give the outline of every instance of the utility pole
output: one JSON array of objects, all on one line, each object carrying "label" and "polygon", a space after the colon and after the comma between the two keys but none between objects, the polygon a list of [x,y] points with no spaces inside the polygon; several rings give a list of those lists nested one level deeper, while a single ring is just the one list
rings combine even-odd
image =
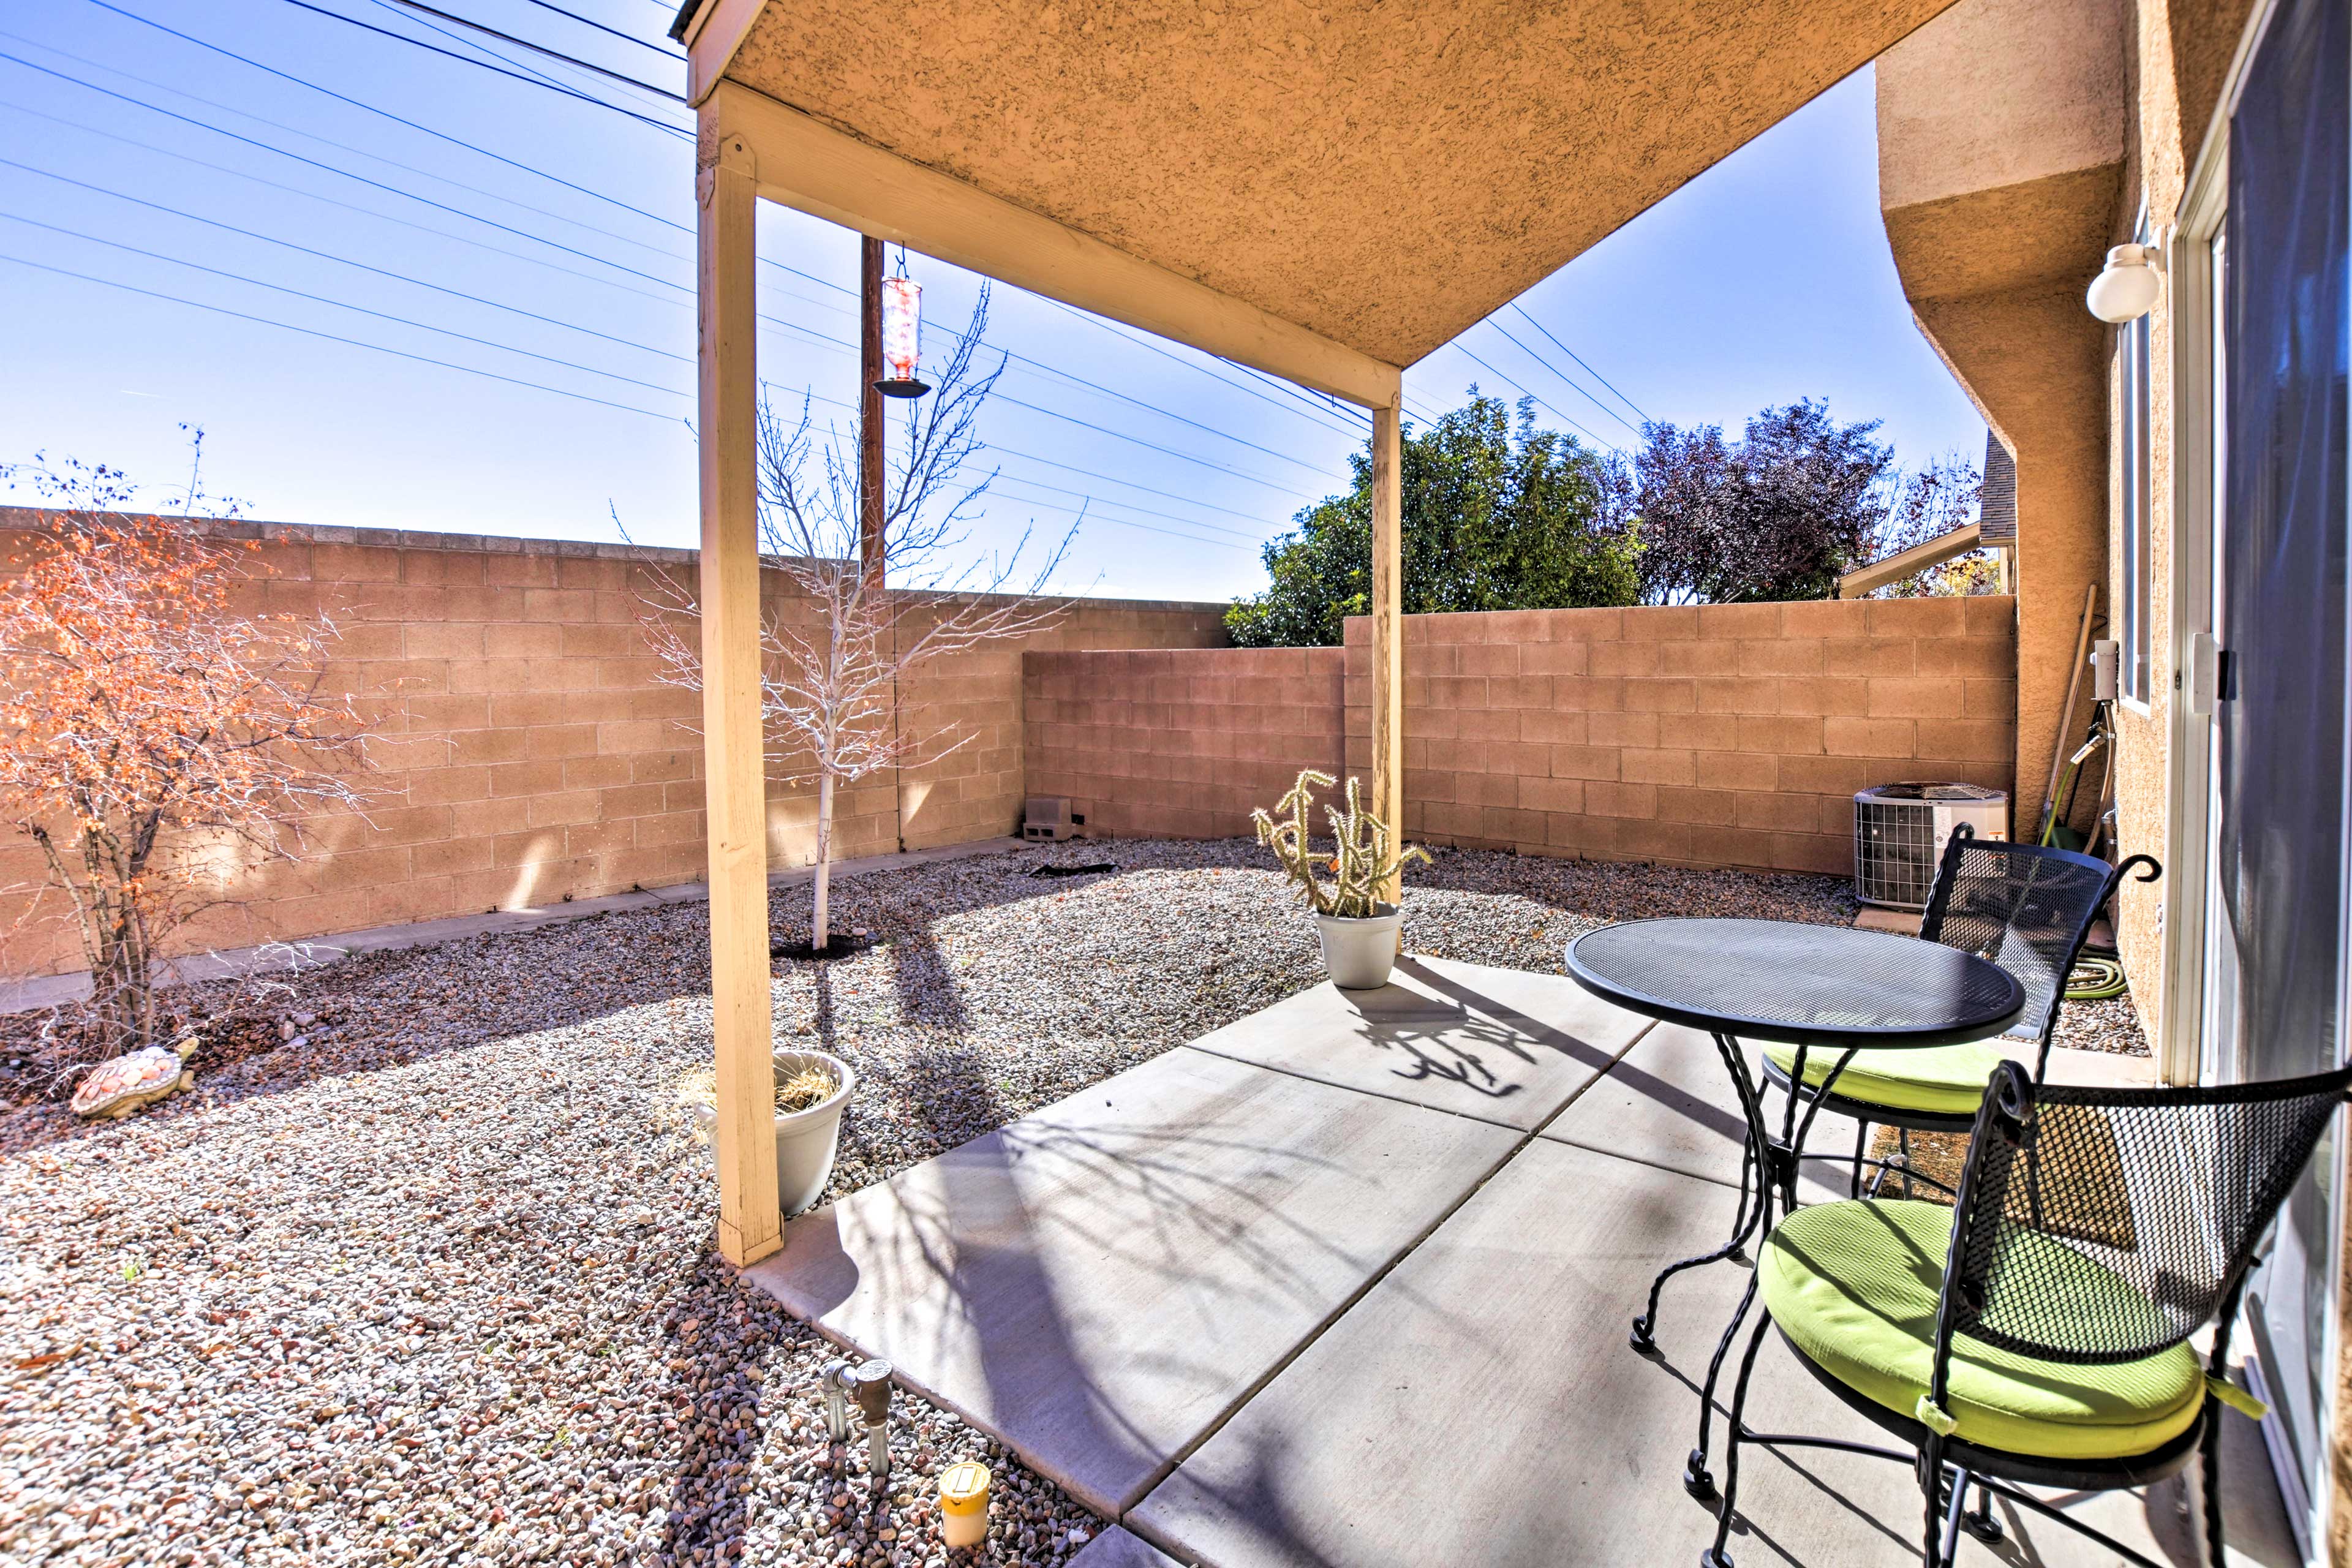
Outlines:
[{"label": "utility pole", "polygon": [[877,388],[884,374],[881,317],[881,292],[884,260],[884,241],[871,237],[862,237],[862,301],[860,347],[861,377],[858,487],[860,560],[869,579],[884,571],[884,399]]}]

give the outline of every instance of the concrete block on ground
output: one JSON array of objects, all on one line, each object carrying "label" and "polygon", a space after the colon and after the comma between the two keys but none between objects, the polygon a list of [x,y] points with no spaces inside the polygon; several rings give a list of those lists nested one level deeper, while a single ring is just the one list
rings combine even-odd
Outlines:
[{"label": "concrete block on ground", "polygon": [[1115,1518],[1504,1160],[1518,1136],[1503,1128],[1181,1047],[788,1226],[783,1249],[745,1276],[838,1342],[890,1361],[908,1384],[975,1422],[1095,1510]]},{"label": "concrete block on ground", "polygon": [[1923,912],[1883,908],[1875,906],[1864,906],[1858,910],[1853,923],[1856,928],[1911,936],[1918,936],[1923,923]]},{"label": "concrete block on ground", "polygon": [[1376,991],[1343,991],[1325,982],[1192,1042],[1193,1048],[1329,1083],[1530,1131],[1604,1070],[1652,1021],[1604,1002],[1564,976],[1411,956],[1399,961],[1389,984]]}]

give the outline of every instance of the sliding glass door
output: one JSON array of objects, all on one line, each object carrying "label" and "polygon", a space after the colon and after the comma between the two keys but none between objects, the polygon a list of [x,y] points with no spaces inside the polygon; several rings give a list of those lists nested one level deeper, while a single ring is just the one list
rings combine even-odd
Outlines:
[{"label": "sliding glass door", "polygon": [[[2213,710],[2217,757],[2206,967],[2206,1070],[2222,1078],[2277,1079],[2321,1070],[2341,1058],[2346,794],[2347,368],[2352,279],[2347,268],[2347,187],[2352,182],[2352,114],[2347,114],[2347,0],[2281,0],[2247,68],[2230,122],[2227,241],[2221,248],[2216,365],[2221,401],[2213,563],[2215,629],[2226,652]],[[2283,1215],[2270,1258],[2250,1289],[2246,1321],[2269,1397],[2280,1414],[2269,1434],[2298,1512],[2326,1486],[2324,1428],[2337,1150],[2325,1145]]]}]

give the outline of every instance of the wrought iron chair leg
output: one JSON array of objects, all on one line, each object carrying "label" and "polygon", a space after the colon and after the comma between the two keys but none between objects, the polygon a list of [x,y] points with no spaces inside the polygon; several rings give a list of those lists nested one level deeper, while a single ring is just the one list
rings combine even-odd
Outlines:
[{"label": "wrought iron chair leg", "polygon": [[1960,1524],[1973,1539],[1989,1545],[2000,1542],[2004,1537],[2004,1528],[1999,1516],[1992,1511],[1990,1489],[1980,1481],[1977,1485],[1976,1506],[1960,1515]]},{"label": "wrought iron chair leg", "polygon": [[1863,1190],[1863,1175],[1867,1151],[1868,1137],[1871,1124],[1865,1121],[1858,1122],[1852,1179],[1850,1183],[1850,1198],[1860,1199]]},{"label": "wrought iron chair leg", "polygon": [[2200,1445],[2202,1498],[2208,1563],[2212,1568],[2222,1568],[2225,1563],[2220,1466],[2221,1426],[2223,1417],[2218,1402],[2208,1397],[2207,1428]]},{"label": "wrought iron chair leg", "polygon": [[1942,1554],[1943,1528],[1948,1509],[1941,1441],[1931,1434],[1915,1461],[1916,1476],[1924,1496],[1924,1528],[1922,1546],[1923,1568],[1946,1568],[1947,1561]]},{"label": "wrought iron chair leg", "polygon": [[1957,1563],[1958,1542],[1970,1476],[1964,1471],[1952,1476],[1937,1537],[1938,1563],[1945,1568],[1952,1568]]},{"label": "wrought iron chair leg", "polygon": [[1700,1418],[1696,1447],[1689,1454],[1683,1481],[1687,1493],[1702,1502],[1713,1501],[1717,1493],[1707,1466],[1712,1413],[1722,1366],[1740,1327],[1754,1302],[1758,1289],[1757,1279],[1752,1276],[1714,1352],[1700,1394]]},{"label": "wrought iron chair leg", "polygon": [[1753,1367],[1765,1333],[1771,1321],[1769,1310],[1760,1313],[1742,1357],[1727,1421],[1729,1436],[1724,1485],[1714,1543],[1700,1558],[1701,1568],[1733,1568],[1732,1561],[1725,1551],[1736,1504],[1744,1424],[1744,1410]]},{"label": "wrought iron chair leg", "polygon": [[1902,1196],[1907,1200],[1914,1197],[1910,1174],[1910,1154],[1907,1128],[1898,1128],[1898,1148],[1903,1160],[1902,1181]]}]

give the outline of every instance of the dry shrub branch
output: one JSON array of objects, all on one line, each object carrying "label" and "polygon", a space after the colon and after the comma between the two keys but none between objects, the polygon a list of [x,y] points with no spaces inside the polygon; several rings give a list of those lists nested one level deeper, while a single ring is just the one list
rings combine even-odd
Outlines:
[{"label": "dry shrub branch", "polygon": [[[37,496],[34,524],[16,540],[0,584],[0,821],[37,846],[47,871],[25,918],[64,915],[77,925],[93,991],[68,1027],[68,1057],[88,1063],[158,1041],[160,962],[185,926],[216,904],[255,863],[301,856],[307,823],[327,813],[364,811],[365,798],[350,775],[362,766],[370,724],[352,697],[322,689],[320,677],[340,629],[331,616],[242,614],[243,589],[271,569],[257,559],[258,542],[212,538],[190,517],[138,510],[136,489],[117,468],[37,460],[0,471]],[[205,506],[197,468],[175,505],[184,513]]]}]

